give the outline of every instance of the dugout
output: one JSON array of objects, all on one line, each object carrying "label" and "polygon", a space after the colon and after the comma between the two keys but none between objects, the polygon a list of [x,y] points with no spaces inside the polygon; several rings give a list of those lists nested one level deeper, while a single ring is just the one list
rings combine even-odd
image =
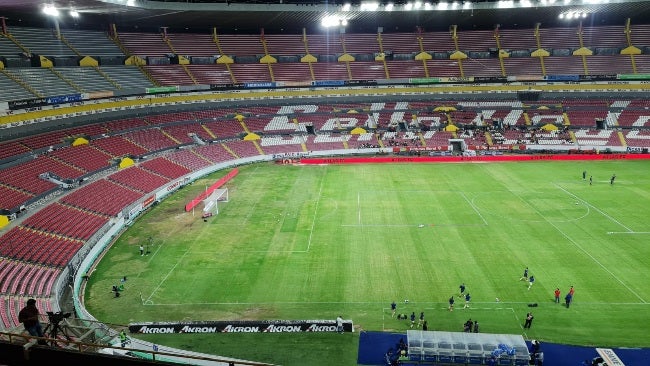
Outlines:
[{"label": "dugout", "polygon": [[476,333],[432,331],[407,330],[408,355],[409,361],[402,364],[425,365],[475,365],[488,364],[492,358],[496,359],[497,365],[521,366],[529,365],[530,356],[526,342],[521,335]]}]

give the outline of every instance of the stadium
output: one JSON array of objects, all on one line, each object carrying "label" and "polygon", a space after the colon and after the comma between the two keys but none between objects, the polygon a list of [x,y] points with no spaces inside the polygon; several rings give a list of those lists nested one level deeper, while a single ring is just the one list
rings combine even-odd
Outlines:
[{"label": "stadium", "polygon": [[[76,0],[51,2],[7,0],[0,3],[0,331],[1,364],[26,365],[53,361],[108,364],[307,365],[645,365],[650,354],[647,334],[650,265],[646,248],[649,177],[650,4],[646,1],[520,2],[167,1]],[[30,299],[36,299],[45,337],[29,335],[18,316]]]}]

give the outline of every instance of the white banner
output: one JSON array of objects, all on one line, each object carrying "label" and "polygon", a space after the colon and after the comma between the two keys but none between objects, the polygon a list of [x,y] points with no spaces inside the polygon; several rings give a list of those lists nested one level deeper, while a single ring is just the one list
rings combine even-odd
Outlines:
[{"label": "white banner", "polygon": [[625,366],[625,365],[622,361],[615,353],[613,349],[601,348],[596,348],[596,349],[598,353],[603,359],[607,366]]}]

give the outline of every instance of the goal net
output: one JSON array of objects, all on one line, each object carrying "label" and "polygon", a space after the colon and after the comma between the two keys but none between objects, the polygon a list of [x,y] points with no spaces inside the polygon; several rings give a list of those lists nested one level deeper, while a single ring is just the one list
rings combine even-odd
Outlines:
[{"label": "goal net", "polygon": [[212,216],[219,213],[219,202],[228,202],[228,187],[223,189],[215,189],[203,202],[204,204],[202,216],[204,218]]}]

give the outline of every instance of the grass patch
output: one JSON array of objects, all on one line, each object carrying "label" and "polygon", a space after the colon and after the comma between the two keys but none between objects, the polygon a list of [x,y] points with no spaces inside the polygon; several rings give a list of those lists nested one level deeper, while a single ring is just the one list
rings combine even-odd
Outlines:
[{"label": "grass patch", "polygon": [[[410,323],[390,318],[389,303],[397,301],[399,313],[424,312],[431,330],[460,331],[468,317],[479,321],[482,332],[523,334],[525,338],[559,343],[621,347],[650,346],[642,324],[650,322],[650,286],[643,279],[650,275],[649,225],[647,215],[650,198],[650,162],[640,161],[604,161],[600,162],[565,162],[359,165],[347,166],[279,166],[269,163],[241,166],[239,175],[228,185],[230,202],[221,204],[220,214],[203,222],[199,213],[184,213],[183,205],[227,172],[218,172],[176,192],[139,219],[113,245],[90,278],[85,296],[87,309],[100,320],[114,324],[149,321],[273,319],[333,319],[340,314],[354,321],[357,330],[406,332]],[[271,334],[147,335],[141,339],[200,352],[285,365],[355,364],[359,333],[349,334]],[[447,301],[464,281],[472,297],[471,309],[462,309],[464,301],[457,297],[455,312],[447,311]],[[553,302],[553,289],[560,287],[563,297],[571,284],[577,288],[573,305],[568,309]],[[524,331],[521,325],[530,303],[538,303],[532,328]],[[129,278],[123,296],[113,300],[110,289],[123,275]],[[531,290],[518,278],[526,265],[537,280]],[[138,246],[152,236],[151,254],[141,258]],[[581,178],[583,169],[595,178],[592,186]],[[612,172],[618,176],[614,186],[608,183]]]}]

